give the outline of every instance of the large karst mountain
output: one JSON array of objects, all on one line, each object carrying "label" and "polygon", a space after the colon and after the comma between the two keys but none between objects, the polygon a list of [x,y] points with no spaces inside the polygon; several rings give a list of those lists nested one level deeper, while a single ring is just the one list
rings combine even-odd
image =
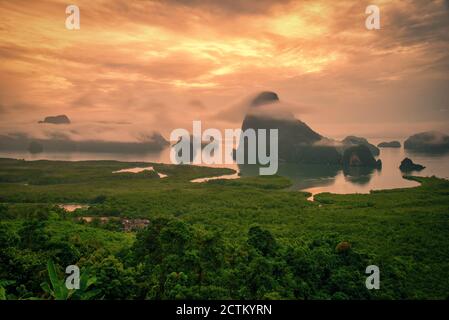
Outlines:
[{"label": "large karst mountain", "polygon": [[[278,95],[273,92],[266,91],[259,94],[251,101],[248,111],[242,123],[242,130],[250,129],[278,129],[278,156],[280,162],[297,163],[324,164],[371,166],[375,162],[372,152],[368,152],[372,157],[367,161],[363,161],[366,157],[365,149],[371,149],[369,143],[364,139],[349,139],[348,141],[338,142],[332,140],[324,137],[312,129],[305,123],[297,118],[289,111],[282,108]],[[363,152],[363,156],[360,160],[345,164],[343,154],[345,150],[355,145],[361,145],[361,148],[352,150],[356,152],[351,158],[358,157],[357,151]],[[245,145],[245,154],[247,154],[247,146]],[[269,142],[266,149],[269,150]]]}]

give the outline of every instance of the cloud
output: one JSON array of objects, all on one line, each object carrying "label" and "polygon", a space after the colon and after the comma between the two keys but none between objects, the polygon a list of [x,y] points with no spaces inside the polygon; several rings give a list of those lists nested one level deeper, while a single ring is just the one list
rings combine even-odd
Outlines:
[{"label": "cloud", "polygon": [[188,104],[190,107],[195,108],[200,110],[204,110],[205,108],[205,106],[201,100],[197,99],[193,99],[189,101]]},{"label": "cloud", "polygon": [[[0,113],[9,115],[0,119],[1,129],[24,125],[24,129],[42,136],[41,127],[34,128],[34,123],[46,115],[67,113],[75,122],[70,135],[79,140],[93,133],[116,139],[137,139],[141,132],[161,131],[167,134],[174,127],[188,127],[195,118],[212,127],[226,126],[239,127],[246,111],[243,100],[251,93],[269,90],[277,92],[288,111],[323,131],[340,126],[368,130],[366,123],[392,122],[398,127],[414,124],[448,122],[448,115],[437,110],[447,107],[449,75],[449,25],[447,0],[397,2],[399,1],[375,0],[381,10],[381,30],[369,31],[365,28],[365,7],[373,1],[301,1],[287,0],[235,1],[231,0],[103,1],[77,0],[81,13],[81,30],[71,32],[64,28],[66,2],[59,0],[36,2],[18,0],[2,2],[0,13],[2,19],[0,54]],[[25,124],[33,124],[28,130]]]},{"label": "cloud", "polygon": [[249,14],[261,14],[268,13],[273,7],[282,5],[286,5],[294,1],[291,0],[269,0],[247,1],[221,0],[169,0],[165,2],[172,4],[179,5],[190,8],[198,8],[202,10],[211,10],[216,13],[217,12],[228,14],[236,15]]}]

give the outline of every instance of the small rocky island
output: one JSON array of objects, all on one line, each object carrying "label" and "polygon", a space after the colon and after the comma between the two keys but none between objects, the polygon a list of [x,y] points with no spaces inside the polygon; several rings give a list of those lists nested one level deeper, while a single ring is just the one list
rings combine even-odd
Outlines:
[{"label": "small rocky island", "polygon": [[382,167],[382,163],[380,159],[376,160],[373,156],[371,150],[365,145],[356,145],[346,149],[343,154],[342,163],[344,167],[367,167],[379,169]]},{"label": "small rocky island", "polygon": [[46,118],[42,121],[37,122],[39,123],[54,124],[69,124],[71,123],[69,118],[65,115],[59,115],[55,116],[51,116],[45,117]]},{"label": "small rocky island", "polygon": [[388,142],[382,142],[377,145],[378,148],[399,148],[401,147],[401,143],[398,141],[392,141]]},{"label": "small rocky island", "polygon": [[366,138],[354,136],[347,136],[346,138],[342,140],[343,145],[347,148],[348,147],[363,145],[367,147],[370,151],[373,156],[377,156],[380,154],[380,150],[374,145],[368,142]]},{"label": "small rocky island", "polygon": [[404,149],[408,150],[426,153],[430,153],[449,152],[449,136],[440,132],[434,131],[429,131],[416,134],[409,137],[404,143]]},{"label": "small rocky island", "polygon": [[425,167],[419,164],[415,164],[411,159],[407,158],[405,158],[401,163],[399,167],[399,168],[402,172],[406,172],[419,171],[423,170]]}]

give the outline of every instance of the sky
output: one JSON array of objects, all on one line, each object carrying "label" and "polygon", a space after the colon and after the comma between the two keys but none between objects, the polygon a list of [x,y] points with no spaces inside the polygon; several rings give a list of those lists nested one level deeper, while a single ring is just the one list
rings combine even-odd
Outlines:
[{"label": "sky", "polygon": [[[151,131],[159,131],[168,139],[171,130],[178,128],[191,129],[192,120],[201,120],[204,128],[240,128],[249,99],[259,92],[267,90],[276,92],[282,101],[296,116],[324,136],[338,138],[353,134],[370,138],[405,137],[421,131],[438,130],[449,134],[449,0],[404,1],[359,1],[263,0],[253,1],[221,0],[143,0],[117,1],[11,0],[0,0],[0,134],[26,134],[42,137],[66,136],[75,140],[92,139],[133,141],[145,139]],[[380,8],[380,30],[369,30],[365,27],[366,7],[372,3]],[[80,8],[80,30],[69,30],[65,28],[66,8],[71,3]],[[68,126],[36,124],[46,116],[66,114],[73,122]]]}]

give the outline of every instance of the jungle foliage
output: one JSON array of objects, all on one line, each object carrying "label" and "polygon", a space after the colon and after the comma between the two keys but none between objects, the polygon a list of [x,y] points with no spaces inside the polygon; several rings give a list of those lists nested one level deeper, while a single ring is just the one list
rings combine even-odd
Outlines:
[{"label": "jungle foliage", "polygon": [[[422,184],[416,188],[377,191],[370,194],[337,195],[328,193],[315,196],[315,202],[306,201],[307,193],[287,190],[290,181],[281,177],[241,178],[237,180],[213,180],[207,183],[191,183],[192,179],[233,173],[230,169],[107,161],[64,162],[60,161],[27,161],[0,158],[0,299],[335,299],[448,299],[449,281],[449,238],[449,181],[436,178],[414,178]],[[80,266],[84,287],[80,292],[70,292],[61,288],[65,267],[72,264]],[[373,264],[379,266],[381,273],[381,290],[367,290],[365,268]],[[118,222],[123,218],[142,218],[150,221],[147,227],[136,232],[124,232]],[[169,177],[161,179],[150,171],[135,174],[111,172],[121,169],[150,166]],[[69,213],[57,204],[85,204],[89,206]],[[99,218],[89,223],[78,220],[86,216]],[[102,223],[99,217],[115,217],[107,223]]]}]

